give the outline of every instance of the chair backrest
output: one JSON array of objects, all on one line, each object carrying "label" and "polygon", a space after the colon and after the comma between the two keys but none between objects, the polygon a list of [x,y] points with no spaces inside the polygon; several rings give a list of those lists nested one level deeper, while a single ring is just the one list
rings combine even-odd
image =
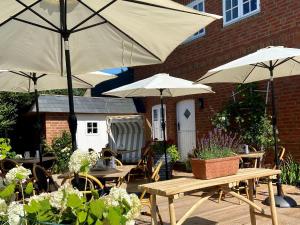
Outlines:
[{"label": "chair backrest", "polygon": [[[278,154],[279,161],[280,165],[284,159],[285,151],[286,151],[285,147],[281,146],[279,146],[279,156]],[[276,165],[275,166],[274,164],[273,169],[276,169]]]},{"label": "chair backrest", "polygon": [[[155,182],[159,181],[160,178],[159,173],[160,170],[163,162],[161,161],[159,161],[159,162],[154,169],[154,170],[151,177],[151,182]],[[141,195],[140,198],[141,201],[145,196],[146,192],[146,190],[144,190]]]},{"label": "chair backrest", "polygon": [[[51,160],[43,161],[43,167],[47,170],[51,171],[56,161],[56,159]],[[56,154],[51,152],[47,152],[49,153],[45,153],[41,156],[46,157],[56,157]]]},{"label": "chair backrest", "polygon": [[18,163],[16,161],[9,159],[3,159],[0,164],[2,173],[5,174],[10,170],[18,166]]},{"label": "chair backrest", "polygon": [[77,178],[73,175],[64,179],[62,182],[62,184],[63,184],[68,181],[72,184],[72,186],[77,188],[77,189],[81,191],[85,191],[85,187],[86,179],[88,183],[86,191],[89,192],[94,189],[104,189],[104,186],[96,177],[92,176],[92,175],[79,173]]},{"label": "chair backrest", "polygon": [[35,165],[33,168],[33,174],[35,181],[35,185],[36,183],[39,192],[50,192],[55,191],[58,189],[58,185],[56,183],[53,179],[51,174],[47,172],[44,168],[38,165]]}]

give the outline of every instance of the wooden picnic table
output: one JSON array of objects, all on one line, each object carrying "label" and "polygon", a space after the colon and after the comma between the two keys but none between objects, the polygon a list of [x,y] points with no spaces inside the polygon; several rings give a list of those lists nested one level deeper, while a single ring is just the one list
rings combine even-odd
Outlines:
[{"label": "wooden picnic table", "polygon": [[[272,225],[278,225],[277,214],[275,204],[273,188],[272,183],[272,179],[274,175],[280,174],[281,170],[277,170],[254,168],[249,168],[245,169],[240,169],[236,175],[229,176],[207,180],[198,179],[191,177],[187,177],[164,181],[140,185],[138,189],[145,190],[151,195],[151,209],[152,225],[157,225],[157,214],[156,209],[157,205],[156,200],[157,195],[166,197],[168,198],[170,221],[170,225],[182,225],[185,220],[204,202],[218,191],[221,190],[245,202],[249,205],[250,215],[252,225],[256,225],[256,215],[261,215],[272,219]],[[182,197],[185,193],[203,189],[205,188],[211,188],[215,189],[208,193],[203,193],[201,197],[186,213],[183,217],[176,222],[176,216],[175,212],[174,199]],[[271,215],[266,215],[263,209],[254,203],[253,193],[254,179],[264,177],[268,178],[268,188],[270,200]],[[249,199],[246,198],[235,192],[230,189],[230,184],[244,180],[248,180],[249,186]]]},{"label": "wooden picnic table", "polygon": [[[88,174],[98,178],[113,179],[118,179],[118,183],[117,186],[120,186],[124,180],[124,178],[131,170],[132,169],[136,167],[136,165],[124,165],[122,166],[117,166],[115,169],[111,168],[104,170],[91,169]],[[62,174],[58,177],[61,178],[66,178],[72,176],[73,174],[69,173]]]},{"label": "wooden picnic table", "polygon": [[261,151],[257,152],[252,152],[247,154],[243,153],[245,154],[241,154],[237,155],[243,159],[247,159],[254,160],[254,167],[257,168],[255,167],[261,168],[262,164],[262,159],[265,153],[266,152]]}]

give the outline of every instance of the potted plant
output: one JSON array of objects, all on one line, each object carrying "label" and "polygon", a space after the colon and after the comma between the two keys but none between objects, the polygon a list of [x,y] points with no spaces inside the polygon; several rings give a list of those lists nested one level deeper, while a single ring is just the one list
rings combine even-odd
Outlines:
[{"label": "potted plant", "polygon": [[[153,163],[156,164],[160,161],[164,162],[163,163],[159,173],[160,177],[161,181],[162,180],[166,179],[165,164],[164,148],[164,144],[163,141],[155,141],[151,146],[152,153],[153,157]],[[177,146],[171,143],[173,142],[169,141],[166,143],[167,147],[167,153],[168,173],[168,177],[170,177],[172,176],[172,172],[173,164],[180,159],[180,155],[178,151]]]},{"label": "potted plant", "polygon": [[190,160],[193,174],[196,178],[201,179],[212,179],[214,178],[232,175],[237,173],[239,166],[239,157],[235,154],[241,147],[241,139],[235,134],[225,132],[219,129],[215,129],[208,134],[208,135],[203,137],[198,144],[198,148],[193,151],[193,154]]}]

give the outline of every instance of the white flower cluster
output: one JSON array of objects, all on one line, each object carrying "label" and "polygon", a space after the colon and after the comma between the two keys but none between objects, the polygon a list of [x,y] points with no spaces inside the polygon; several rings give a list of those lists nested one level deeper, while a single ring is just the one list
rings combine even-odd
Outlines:
[{"label": "white flower cluster", "polygon": [[81,192],[76,189],[75,189],[68,183],[66,183],[57,190],[57,191],[49,193],[43,193],[39,195],[33,196],[28,199],[28,204],[30,205],[33,200],[38,201],[36,202],[41,201],[47,199],[48,199],[51,206],[59,210],[64,209],[65,209],[67,205],[67,201],[68,195],[75,194],[81,197],[83,196]]},{"label": "white flower cluster", "polygon": [[6,200],[0,199],[0,216],[2,216],[6,215],[8,206],[7,205],[5,201]]},{"label": "white flower cluster", "polygon": [[24,217],[24,211],[23,204],[21,204],[17,202],[12,202],[9,206],[7,210],[8,214],[8,221],[9,225],[20,225],[21,223],[22,217]]},{"label": "white flower cluster", "polygon": [[98,154],[95,152],[84,152],[80,150],[75,150],[77,151],[74,151],[70,158],[69,165],[69,171],[72,172],[76,173],[83,172],[87,172],[90,168],[96,164],[98,158]]},{"label": "white flower cluster", "polygon": [[14,168],[10,170],[9,170],[5,177],[7,183],[12,183],[23,182],[30,177],[28,176],[31,175],[31,171],[30,170],[25,168],[21,166],[19,166]]},{"label": "white flower cluster", "polygon": [[104,196],[104,200],[107,206],[119,206],[120,204],[124,204],[125,201],[131,209],[128,212],[125,216],[128,220],[126,224],[127,225],[135,224],[134,223],[134,219],[138,217],[140,214],[141,208],[141,204],[139,198],[134,194],[128,194],[125,189],[119,188],[112,188],[110,191],[109,195]]}]

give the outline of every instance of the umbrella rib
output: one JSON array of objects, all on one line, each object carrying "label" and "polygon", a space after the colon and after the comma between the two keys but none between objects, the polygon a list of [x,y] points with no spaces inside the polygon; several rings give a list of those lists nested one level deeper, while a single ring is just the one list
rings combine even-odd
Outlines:
[{"label": "umbrella rib", "polygon": [[80,78],[79,78],[74,75],[71,76],[74,78],[75,78],[81,82],[82,82],[92,87],[93,87],[93,85],[85,81]]},{"label": "umbrella rib", "polygon": [[279,61],[278,60],[275,62],[273,66],[276,67],[290,60],[293,60],[293,57],[289,57],[285,59],[277,64],[275,64]]},{"label": "umbrella rib", "polygon": [[294,59],[295,58],[291,58],[291,60],[299,64],[300,64],[300,62],[299,61]]},{"label": "umbrella rib", "polygon": [[48,27],[38,24],[32,22],[17,18],[13,18],[13,20],[14,20],[28,24],[41,28],[52,31],[57,33],[61,33],[59,32],[61,31],[53,29],[49,27]]},{"label": "umbrella rib", "polygon": [[[109,21],[105,18],[99,14],[96,14],[102,19],[103,19],[112,26],[124,35],[133,41],[142,48],[158,60],[161,61],[163,60],[161,59],[145,47],[129,35],[116,26],[111,22]],[[96,12],[93,9],[80,0],[78,0],[80,3],[93,12]]]},{"label": "umbrella rib", "polygon": [[104,22],[101,22],[91,25],[81,28],[73,30],[72,33],[74,33],[84,30],[97,26],[107,23],[107,21],[102,21]]},{"label": "umbrella rib", "polygon": [[43,74],[41,75],[35,78],[39,79],[47,75],[48,74]]},{"label": "umbrella rib", "polygon": [[[81,26],[81,25],[85,23],[92,18],[99,14],[99,13],[107,8],[116,2],[116,0],[114,0],[112,1],[101,8],[98,11],[94,11],[94,9],[92,15],[89,16],[85,19],[80,22],[72,28],[70,30],[71,33],[77,28]],[[78,2],[82,3],[81,1]]]},{"label": "umbrella rib", "polygon": [[176,9],[164,6],[157,5],[152,3],[143,2],[136,0],[122,0],[124,1],[132,3],[137,4],[145,5],[153,7],[165,9],[173,11],[185,13],[197,15],[203,15],[201,16],[211,17],[211,16],[199,13],[191,12],[183,10]]},{"label": "umbrella rib", "polygon": [[[6,20],[4,21],[0,24],[0,27],[4,25],[8,22],[15,18],[23,13],[29,9],[24,8],[24,9],[15,14]],[[30,6],[30,8],[34,6],[43,0],[39,0],[35,2],[28,6],[29,8]]]},{"label": "umbrella rib", "polygon": [[20,4],[23,5],[26,9],[30,11],[37,16],[50,25],[54,28],[58,30],[56,31],[60,31],[60,30],[57,26],[47,19],[34,10],[30,7],[26,5],[26,4],[19,0],[15,0]]},{"label": "umbrella rib", "polygon": [[21,76],[31,79],[30,75],[27,74],[23,72],[9,71],[11,73]]},{"label": "umbrella rib", "polygon": [[253,71],[257,66],[256,65],[258,64],[254,65],[250,72],[248,74],[245,78],[242,83],[246,83],[245,82],[251,74]]},{"label": "umbrella rib", "polygon": [[217,71],[205,77],[204,78],[205,75],[197,80],[196,82],[200,82],[218,73],[222,71],[222,70],[218,71]]}]

